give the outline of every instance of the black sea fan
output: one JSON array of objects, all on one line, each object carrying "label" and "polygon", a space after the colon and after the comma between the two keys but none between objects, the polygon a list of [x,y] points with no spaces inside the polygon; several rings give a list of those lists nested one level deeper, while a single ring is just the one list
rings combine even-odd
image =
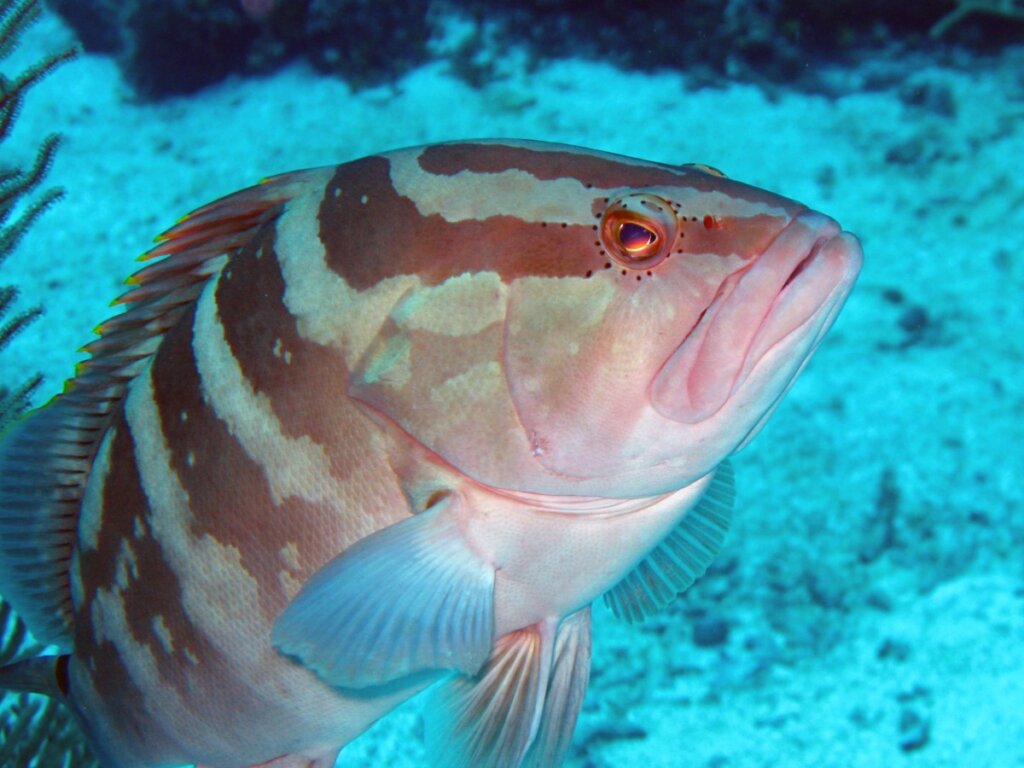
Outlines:
[{"label": "black sea fan", "polygon": [[[44,210],[61,196],[60,190],[52,189],[33,197],[50,166],[59,141],[56,135],[43,139],[34,164],[27,170],[0,165],[0,264],[12,252],[26,232]],[[27,91],[57,66],[75,54],[70,50],[47,58],[13,78],[0,72],[0,145],[7,139],[14,124]],[[16,48],[21,32],[39,16],[38,0],[0,0],[0,60],[4,59]],[[37,374],[12,387],[9,382],[0,382],[0,433],[27,406],[30,395],[40,382]],[[7,319],[17,294],[13,286],[0,286],[0,349],[4,348],[14,336],[39,315],[39,308],[25,311]]]},{"label": "black sea fan", "polygon": [[[41,697],[21,694],[4,696],[0,702],[0,765],[32,767],[69,766],[88,768],[99,765],[91,755],[70,713],[58,702]],[[58,137],[52,134],[41,141],[35,160],[29,168],[10,167],[0,160],[0,264],[8,257],[42,212],[62,195],[59,189],[38,190],[51,165],[58,143]],[[11,132],[26,94],[33,85],[76,54],[75,50],[67,50],[47,57],[14,77],[0,71],[0,150]],[[38,18],[41,11],[39,0],[0,0],[0,61],[5,60],[16,47],[21,33]],[[14,660],[37,654],[42,650],[31,638],[24,624],[0,596],[0,667]],[[0,435],[28,406],[30,397],[41,381],[39,374],[27,374],[19,383],[0,382]],[[11,310],[17,294],[14,286],[0,285],[0,351],[42,312],[35,308],[12,314]]]}]

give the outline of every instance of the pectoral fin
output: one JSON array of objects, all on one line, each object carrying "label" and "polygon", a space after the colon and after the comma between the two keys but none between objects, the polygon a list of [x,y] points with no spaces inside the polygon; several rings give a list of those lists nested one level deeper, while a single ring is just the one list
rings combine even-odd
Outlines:
[{"label": "pectoral fin", "polygon": [[427,511],[379,531],[358,542],[315,573],[276,621],[271,640],[280,651],[299,660],[333,686],[358,688],[379,685],[425,670],[456,670],[473,675],[487,660],[492,647],[494,569],[479,558],[461,534],[453,514],[454,496],[448,496]]},{"label": "pectoral fin", "polygon": [[590,661],[590,610],[589,606],[562,621],[556,629],[546,621],[499,637],[491,657],[477,676],[455,676],[439,688],[432,706],[427,709],[427,739],[432,765],[441,768],[547,768],[560,764],[568,748],[587,685]]},{"label": "pectoral fin", "polygon": [[722,546],[730,521],[734,495],[734,475],[730,464],[724,461],[716,471],[707,491],[694,508],[688,512],[674,530],[613,588],[605,594],[605,602],[617,616],[631,622],[640,621],[662,609],[704,573]]}]

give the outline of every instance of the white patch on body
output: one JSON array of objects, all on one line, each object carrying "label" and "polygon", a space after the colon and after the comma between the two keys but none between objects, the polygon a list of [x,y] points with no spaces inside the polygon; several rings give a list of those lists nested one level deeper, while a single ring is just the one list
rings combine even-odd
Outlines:
[{"label": "white patch on body", "polygon": [[294,542],[289,542],[279,550],[279,555],[282,561],[286,564],[289,569],[297,571],[301,566],[299,546]]},{"label": "white patch on body", "polygon": [[117,585],[121,591],[127,591],[132,582],[138,579],[138,575],[137,560],[134,552],[128,540],[124,538],[119,549],[115,566],[115,580]]},{"label": "white patch on body", "polygon": [[173,638],[170,631],[165,622],[163,615],[159,614],[152,619],[152,626],[154,633],[158,638],[165,652],[170,655],[174,653],[174,647]]},{"label": "white patch on body", "polygon": [[399,152],[389,156],[392,182],[397,194],[411,199],[422,216],[439,215],[446,221],[453,223],[472,220],[482,220],[497,216],[513,216],[527,222],[552,222],[589,226],[595,223],[587,205],[580,205],[580,201],[604,196],[612,191],[595,188],[588,189],[580,181],[570,178],[542,180],[523,170],[509,170],[496,173],[480,173],[464,170],[450,176],[435,175],[423,170],[419,163],[419,154],[412,152]]},{"label": "white patch on body", "polygon": [[450,336],[463,336],[475,334],[493,324],[504,321],[507,304],[507,288],[497,273],[493,272],[462,273],[447,279],[439,285],[420,287],[410,293],[398,304],[392,315],[396,322],[403,328]]},{"label": "white patch on body", "polygon": [[111,447],[116,436],[116,428],[111,428],[102,440],[90,470],[89,481],[85,486],[78,521],[78,543],[84,550],[97,550],[99,538],[103,523],[103,501],[106,483],[110,470],[110,457]]},{"label": "white patch on body", "polygon": [[279,557],[286,567],[278,572],[278,581],[286,597],[290,600],[300,591],[304,582],[294,575],[301,567],[301,557],[298,545],[294,542],[290,542],[277,551]]}]

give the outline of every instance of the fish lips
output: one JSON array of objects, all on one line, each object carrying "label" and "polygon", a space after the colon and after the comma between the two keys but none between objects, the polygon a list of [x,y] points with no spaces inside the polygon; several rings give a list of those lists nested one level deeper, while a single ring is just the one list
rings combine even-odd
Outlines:
[{"label": "fish lips", "polygon": [[859,272],[863,257],[858,240],[829,217],[805,210],[794,218],[751,265],[727,278],[713,301],[663,366],[652,383],[651,400],[660,414],[674,421],[691,424],[707,421],[734,399],[746,407],[755,424],[782,396],[828,330],[846,299]]}]

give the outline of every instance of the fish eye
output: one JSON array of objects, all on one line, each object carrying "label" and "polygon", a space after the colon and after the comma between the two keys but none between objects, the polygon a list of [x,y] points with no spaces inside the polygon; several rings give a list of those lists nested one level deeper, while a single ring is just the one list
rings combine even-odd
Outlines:
[{"label": "fish eye", "polygon": [[663,260],[670,251],[677,229],[677,220],[671,205],[660,197],[648,194],[630,194],[617,199],[609,205],[602,216],[601,234],[604,248],[621,266],[633,269],[647,269]]}]

